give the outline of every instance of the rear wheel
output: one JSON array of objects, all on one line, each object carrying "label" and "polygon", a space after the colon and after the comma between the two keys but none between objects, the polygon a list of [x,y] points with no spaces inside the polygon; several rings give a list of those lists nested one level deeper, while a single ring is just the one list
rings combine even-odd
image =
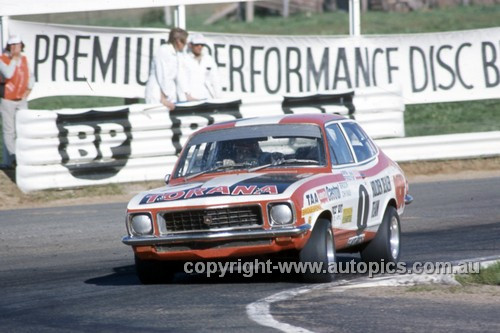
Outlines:
[{"label": "rear wheel", "polygon": [[319,219],[316,224],[308,241],[305,247],[300,251],[299,256],[300,262],[308,269],[302,272],[302,278],[305,282],[316,283],[321,283],[333,281],[333,275],[329,271],[329,266],[336,262],[336,255],[334,239],[330,221],[326,219]]},{"label": "rear wheel", "polygon": [[167,283],[172,281],[174,276],[176,272],[175,267],[173,263],[159,261],[153,260],[145,260],[138,258],[140,257],[135,256],[135,261],[136,273],[139,279],[142,284],[154,284]]},{"label": "rear wheel", "polygon": [[400,257],[400,248],[401,244],[400,239],[400,220],[396,209],[392,206],[388,206],[384,214],[383,220],[380,226],[376,236],[373,240],[369,242],[367,246],[360,252],[362,260],[366,262],[380,262],[383,260],[386,262],[398,262]]}]

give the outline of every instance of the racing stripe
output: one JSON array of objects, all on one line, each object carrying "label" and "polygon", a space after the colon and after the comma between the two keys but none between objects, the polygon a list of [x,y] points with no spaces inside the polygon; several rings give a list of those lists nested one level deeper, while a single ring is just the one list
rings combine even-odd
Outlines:
[{"label": "racing stripe", "polygon": [[379,174],[385,169],[390,166],[391,163],[387,156],[381,151],[379,151],[376,164],[372,167],[364,170],[360,166],[358,170],[359,172],[363,172],[365,175],[365,177],[371,177],[375,176]]},{"label": "racing stripe", "polygon": [[264,195],[269,196],[282,194],[285,191],[294,183],[300,183],[311,174],[271,174],[251,173],[249,174],[239,174],[217,177],[209,180],[205,183],[196,183],[197,186],[183,186],[165,187],[156,192],[152,191],[145,194],[139,201],[139,205],[150,204],[156,204],[162,202],[172,202],[181,200],[207,198],[207,197],[236,196],[253,196]]}]

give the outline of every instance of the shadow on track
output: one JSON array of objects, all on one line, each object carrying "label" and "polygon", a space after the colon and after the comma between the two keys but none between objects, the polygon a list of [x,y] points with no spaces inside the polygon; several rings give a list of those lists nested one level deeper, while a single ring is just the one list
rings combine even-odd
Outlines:
[{"label": "shadow on track", "polygon": [[113,269],[113,273],[103,276],[89,279],[83,282],[90,284],[100,286],[118,286],[135,285],[139,285],[140,283],[135,273],[135,265],[126,265],[128,266],[114,267]]},{"label": "shadow on track", "polygon": [[[164,284],[181,284],[185,285],[194,284],[216,284],[261,283],[291,283],[299,285],[304,284],[299,275],[290,273],[286,274],[281,274],[277,272],[270,274],[261,273],[250,276],[244,276],[243,273],[229,273],[220,277],[218,272],[209,277],[204,274],[178,272],[172,281],[163,283]],[[142,285],[137,277],[134,264],[113,268],[113,273],[106,275],[89,279],[84,283],[100,286],[115,286]],[[339,262],[347,262],[355,258],[348,256],[338,256]],[[354,260],[359,261],[359,259]]]}]

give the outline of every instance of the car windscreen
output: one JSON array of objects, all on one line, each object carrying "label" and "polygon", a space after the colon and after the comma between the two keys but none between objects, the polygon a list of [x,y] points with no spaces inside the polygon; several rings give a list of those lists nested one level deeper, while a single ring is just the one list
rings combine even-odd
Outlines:
[{"label": "car windscreen", "polygon": [[325,164],[325,155],[322,134],[319,126],[310,124],[284,124],[280,125],[266,125],[237,127],[200,133],[191,138],[187,144],[180,159],[178,167],[174,173],[174,177],[181,177],[211,172],[238,169],[247,169],[251,170],[262,167],[316,166]]},{"label": "car windscreen", "polygon": [[300,136],[321,138],[321,131],[319,127],[315,125],[305,124],[285,124],[281,125],[263,125],[253,126],[237,127],[201,133],[191,139],[188,144],[190,145],[194,145],[205,142],[212,142],[222,140],[236,140],[248,138],[256,138],[266,136]]}]

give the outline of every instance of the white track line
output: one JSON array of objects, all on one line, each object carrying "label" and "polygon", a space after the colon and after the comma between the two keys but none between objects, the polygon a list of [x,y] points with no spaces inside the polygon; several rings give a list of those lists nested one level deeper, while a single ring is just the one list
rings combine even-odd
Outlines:
[{"label": "white track line", "polygon": [[[300,295],[314,290],[329,289],[329,292],[343,292],[350,289],[365,288],[380,286],[410,286],[420,284],[458,284],[453,275],[441,274],[437,274],[417,275],[411,274],[409,275],[400,275],[382,276],[374,278],[369,278],[365,277],[352,280],[343,280],[325,284],[321,284],[290,289],[277,293],[247,305],[246,310],[248,317],[252,320],[263,326],[270,327],[284,332],[297,333],[312,333],[312,331],[285,323],[277,321],[271,314],[270,308],[273,303],[288,300]],[[485,257],[456,261],[457,265],[463,262],[481,262],[481,267],[485,267],[500,260],[500,256]]]},{"label": "white track line", "polygon": [[324,288],[325,284],[321,285],[318,285],[302,287],[286,290],[267,297],[247,305],[246,309],[248,317],[259,324],[263,326],[271,327],[285,332],[296,333],[308,333],[312,331],[306,329],[277,321],[273,317],[270,312],[270,307],[272,303],[282,301],[293,298],[301,294],[306,293],[315,289]]},{"label": "white track line", "polygon": [[247,305],[246,309],[248,317],[262,326],[270,327],[285,332],[298,333],[313,332],[304,328],[277,321],[270,313],[270,308],[273,303],[284,301],[314,290],[327,289],[331,292],[343,292],[348,289],[367,288],[378,286],[409,286],[419,284],[424,284],[439,283],[448,284],[452,283],[457,284],[451,275],[402,275],[397,276],[370,278],[362,278],[349,281],[343,281],[296,288],[283,291],[267,297]]}]

